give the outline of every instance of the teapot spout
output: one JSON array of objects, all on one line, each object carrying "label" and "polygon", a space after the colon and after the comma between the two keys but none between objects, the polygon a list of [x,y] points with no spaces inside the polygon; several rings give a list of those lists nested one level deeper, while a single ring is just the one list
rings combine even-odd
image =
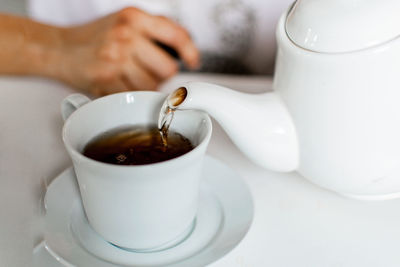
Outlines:
[{"label": "teapot spout", "polygon": [[298,143],[295,128],[285,105],[278,94],[271,92],[260,94],[247,94],[236,91],[220,86],[212,84],[200,82],[189,82],[176,90],[168,96],[167,100],[172,108],[178,110],[200,110],[206,112],[212,116],[222,127],[241,151],[254,162],[261,166],[274,171],[288,172],[297,169],[299,162]]}]

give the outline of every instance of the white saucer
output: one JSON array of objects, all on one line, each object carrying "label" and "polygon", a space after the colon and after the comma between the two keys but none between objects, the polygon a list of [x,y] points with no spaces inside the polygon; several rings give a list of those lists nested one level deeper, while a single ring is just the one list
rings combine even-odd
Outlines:
[{"label": "white saucer", "polygon": [[45,218],[46,224],[45,240],[34,249],[34,262],[42,263],[51,261],[45,251],[51,254],[55,260],[63,265],[84,267],[89,266],[106,267],[119,265],[130,266],[204,266],[224,256],[230,251],[243,239],[251,224],[253,216],[253,205],[251,195],[246,185],[239,176],[228,167],[215,159],[207,156],[204,162],[203,178],[200,191],[200,204],[193,231],[186,239],[179,244],[171,248],[156,252],[140,253],[128,251],[114,246],[103,239],[90,227],[84,214],[74,172],[72,167],[60,174],[49,186],[45,199],[46,214]]}]

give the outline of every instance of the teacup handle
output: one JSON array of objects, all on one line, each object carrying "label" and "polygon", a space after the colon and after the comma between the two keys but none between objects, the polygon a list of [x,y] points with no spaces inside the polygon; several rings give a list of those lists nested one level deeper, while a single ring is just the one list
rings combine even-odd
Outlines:
[{"label": "teacup handle", "polygon": [[63,100],[61,104],[61,113],[64,120],[64,121],[67,120],[70,115],[76,110],[87,103],[91,101],[89,98],[82,94],[77,93],[68,96],[64,99]]}]

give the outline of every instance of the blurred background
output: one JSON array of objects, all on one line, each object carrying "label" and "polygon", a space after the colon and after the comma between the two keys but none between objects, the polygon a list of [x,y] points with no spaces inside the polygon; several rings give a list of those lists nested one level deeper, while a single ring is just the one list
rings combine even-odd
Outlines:
[{"label": "blurred background", "polygon": [[0,0],[0,12],[13,13],[13,14],[24,15],[26,14],[26,0]]}]

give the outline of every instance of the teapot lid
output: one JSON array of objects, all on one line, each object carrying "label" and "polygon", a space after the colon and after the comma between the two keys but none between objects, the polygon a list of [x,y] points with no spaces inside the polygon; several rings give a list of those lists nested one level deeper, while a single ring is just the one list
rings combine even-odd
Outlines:
[{"label": "teapot lid", "polygon": [[387,0],[383,1],[377,0],[297,0],[291,8],[286,18],[285,29],[288,36],[295,44],[305,49],[317,52],[330,53],[338,53],[355,51],[371,47],[391,40],[400,36],[400,0]]}]

